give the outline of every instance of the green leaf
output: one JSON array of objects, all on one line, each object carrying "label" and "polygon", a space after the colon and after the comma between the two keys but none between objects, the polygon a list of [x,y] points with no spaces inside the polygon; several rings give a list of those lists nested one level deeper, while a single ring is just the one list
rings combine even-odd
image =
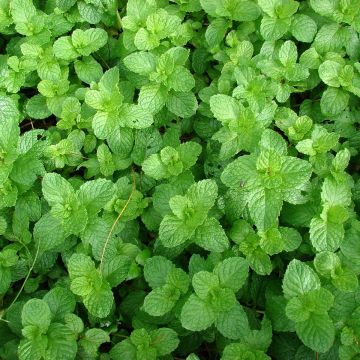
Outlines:
[{"label": "green leaf", "polygon": [[240,257],[231,257],[224,260],[217,265],[214,270],[214,273],[218,275],[221,286],[229,288],[236,292],[244,285],[248,275],[248,264],[246,260]]},{"label": "green leaf", "polygon": [[61,69],[59,63],[54,59],[49,59],[45,58],[40,61],[37,66],[37,71],[41,79],[44,80],[46,79],[55,81],[61,79]]},{"label": "green leaf", "polygon": [[[357,174],[360,145],[359,127],[360,65],[359,58],[360,2],[356,0],[121,0],[0,0],[0,183],[0,309],[0,359],[34,360],[107,358],[133,360],[220,358],[225,359],[308,359],[318,354],[319,359],[354,359],[360,354],[359,238],[360,180]],[[210,344],[211,355],[202,351],[205,343]]]},{"label": "green leaf", "polygon": [[193,354],[191,354],[188,356],[187,356],[186,360],[199,360],[198,356],[192,353]]},{"label": "green leaf", "polygon": [[80,1],[82,2],[77,2],[77,6],[80,14],[83,19],[91,24],[97,24],[101,19],[102,12],[96,7],[93,4]]},{"label": "green leaf", "polygon": [[245,312],[242,307],[237,302],[236,305],[229,311],[218,314],[215,322],[215,326],[222,335],[232,340],[238,340],[246,336],[250,330],[247,317]]},{"label": "green leaf", "polygon": [[194,94],[190,92],[172,92],[174,93],[169,93],[168,97],[166,101],[166,105],[169,110],[176,115],[182,118],[186,118],[194,115],[197,109],[198,105],[196,98]]},{"label": "green leaf", "polygon": [[262,20],[261,22],[260,29],[261,34],[265,40],[270,41],[274,41],[279,39],[290,29],[291,23],[290,19],[284,18],[286,19],[278,19],[267,17],[265,16]]},{"label": "green leaf", "polygon": [[54,55],[59,59],[66,60],[70,61],[76,59],[79,55],[72,43],[71,38],[70,36],[59,37],[54,43],[53,46]]},{"label": "green leaf", "polygon": [[281,236],[281,237],[284,242],[284,250],[289,252],[295,250],[300,246],[302,242],[302,238],[299,232],[296,230],[292,228],[284,227],[280,227],[279,229]]},{"label": "green leaf", "polygon": [[150,176],[156,179],[167,178],[173,176],[177,176],[184,170],[185,170],[178,151],[172,147],[167,146],[161,150],[159,154],[155,154],[146,159],[143,164],[143,168],[146,173]]},{"label": "green leaf", "polygon": [[296,145],[297,150],[301,152],[311,156],[313,155],[325,153],[333,148],[337,145],[339,138],[337,134],[333,133],[329,133],[323,126],[315,125],[311,135],[311,139],[302,140]]},{"label": "green leaf", "polygon": [[71,331],[76,334],[82,333],[84,329],[84,325],[82,320],[81,319],[81,318],[74,314],[70,313],[69,313],[64,316],[65,325],[70,328]]},{"label": "green leaf", "polygon": [[147,281],[151,288],[157,288],[161,287],[166,284],[166,279],[170,272],[174,268],[174,264],[169,260],[162,256],[153,256],[147,260],[144,266],[144,276],[146,281]]},{"label": "green leaf", "polygon": [[177,92],[189,92],[195,85],[195,81],[192,75],[189,70],[182,66],[177,66],[179,67],[175,67],[174,71],[172,73],[168,78],[167,83],[168,88],[172,89]]},{"label": "green leaf", "polygon": [[333,87],[340,87],[340,82],[339,78],[342,67],[338,62],[330,60],[327,60],[321,64],[318,71],[319,71],[319,75],[322,81],[326,84]]},{"label": "green leaf", "polygon": [[194,165],[195,165],[198,158],[202,151],[202,149],[201,145],[195,142],[191,141],[184,143],[182,143],[177,149],[178,153],[182,163],[183,163],[184,169],[189,169]]},{"label": "green leaf", "polygon": [[228,311],[234,307],[236,303],[236,297],[232,289],[226,288],[217,288],[219,289],[214,289],[214,290],[210,295],[207,300],[216,314]]},{"label": "green leaf", "polygon": [[94,355],[98,354],[97,353],[97,351],[100,345],[104,343],[110,342],[110,338],[109,336],[104,330],[100,329],[97,329],[93,328],[95,329],[90,329],[85,332],[85,336],[80,342],[86,353]]},{"label": "green leaf", "polygon": [[91,28],[84,31],[80,29],[77,29],[72,33],[71,38],[72,44],[78,53],[83,56],[87,56],[103,47],[106,43],[108,38],[106,31],[102,29],[98,28]]},{"label": "green leaf", "polygon": [[70,277],[77,277],[86,276],[90,273],[95,269],[95,266],[92,260],[87,256],[83,254],[78,254],[76,253],[71,256],[67,265]]},{"label": "green leaf", "polygon": [[318,314],[326,314],[333,304],[334,299],[331,293],[325,289],[319,288],[321,289],[313,290],[300,296],[292,298],[288,303],[286,307],[286,314],[288,318],[295,322],[302,322],[309,319],[313,313]]},{"label": "green leaf", "polygon": [[176,288],[177,289],[179,289],[181,293],[186,294],[188,290],[190,282],[188,274],[183,270],[179,268],[173,268],[168,275],[167,280],[167,284]]},{"label": "green leaf", "polygon": [[330,221],[324,220],[318,217],[314,217],[311,221],[310,228],[310,239],[313,246],[319,251],[336,251],[339,247],[344,237],[344,229],[342,224],[334,223]]},{"label": "green leaf", "polygon": [[166,285],[160,288],[156,288],[147,295],[144,300],[144,309],[149,315],[154,316],[161,316],[169,312],[174,306],[180,295],[180,291],[170,286]]},{"label": "green leaf", "polygon": [[200,0],[201,6],[207,13],[214,17],[217,17],[221,15],[221,7],[220,9],[218,8],[222,5],[220,1],[216,0],[212,0],[208,1],[204,0]]},{"label": "green leaf", "polygon": [[150,336],[151,336],[152,345],[156,348],[158,357],[159,356],[163,356],[169,354],[175,350],[178,346],[179,344],[179,340],[176,332],[173,330],[169,328],[161,328],[151,332]]},{"label": "green leaf", "polygon": [[284,190],[289,190],[298,188],[302,186],[310,179],[312,172],[312,167],[310,163],[298,158],[291,157],[287,157],[282,161],[281,172],[283,181],[281,185]]},{"label": "green leaf", "polygon": [[298,2],[291,0],[281,2],[277,1],[271,1],[259,0],[258,3],[260,7],[268,16],[282,18],[289,17],[292,15],[297,11],[299,4]]},{"label": "green leaf", "polygon": [[336,3],[330,0],[322,1],[315,0],[311,0],[310,3],[311,7],[318,13],[324,16],[331,16],[334,11],[335,11],[336,7]]},{"label": "green leaf", "polygon": [[334,270],[335,274],[332,274],[332,282],[337,289],[344,292],[353,292],[357,290],[359,285],[357,275],[349,269],[345,268],[338,268]]},{"label": "green leaf", "polygon": [[153,122],[153,117],[149,111],[144,109],[138,105],[131,105],[122,107],[121,120],[125,123],[122,125],[129,127],[129,128],[140,129],[148,128]]},{"label": "green leaf", "polygon": [[8,290],[10,286],[12,281],[11,277],[11,273],[10,269],[6,267],[0,266],[0,271],[1,269],[0,276],[0,294],[5,294]]},{"label": "green leaf", "polygon": [[38,327],[41,333],[45,333],[48,329],[50,325],[51,319],[51,314],[50,309],[46,302],[42,300],[38,299],[32,299],[27,301],[22,310],[21,317],[22,324],[25,328],[25,326],[33,326]]},{"label": "green leaf", "polygon": [[165,164],[162,163],[161,158],[159,154],[153,154],[150,156],[143,162],[142,167],[143,171],[149,176],[157,180],[159,180],[163,178],[167,178],[170,175],[167,170]]},{"label": "green leaf", "polygon": [[50,324],[49,330],[47,334],[48,344],[46,351],[46,357],[51,358],[57,358],[61,357],[65,360],[69,360],[73,359],[76,355],[77,349],[77,345],[75,336],[73,332],[66,326],[62,324],[56,323]]},{"label": "green leaf", "polygon": [[156,57],[152,54],[148,52],[142,51],[138,51],[140,52],[135,52],[131,54],[124,58],[124,63],[127,68],[131,71],[141,75],[148,75],[156,70]]},{"label": "green leaf", "polygon": [[15,102],[12,98],[7,96],[1,95],[0,98],[0,106],[1,110],[0,117],[0,124],[2,125],[1,129],[3,129],[4,123],[8,124],[10,127],[11,131],[7,132],[8,133],[2,132],[1,131],[1,136],[5,136],[6,135],[10,137],[15,136],[14,131],[17,131],[17,128],[13,125],[16,125],[20,115]]},{"label": "green leaf", "polygon": [[180,318],[182,326],[186,329],[193,331],[201,331],[206,329],[212,325],[215,320],[215,316],[213,311],[210,305],[193,294],[191,295],[182,308]]},{"label": "green leaf", "polygon": [[218,221],[214,218],[208,218],[202,225],[198,227],[194,235],[194,242],[198,245],[206,250],[214,252],[218,252],[220,253],[226,250],[229,246],[229,242],[224,230]]},{"label": "green leaf", "polygon": [[6,231],[7,227],[7,223],[5,219],[2,217],[0,217],[0,235],[3,235]]},{"label": "green leaf", "polygon": [[240,108],[236,100],[232,97],[225,95],[220,94],[210,97],[210,107],[212,112],[217,119],[222,122],[226,123],[232,120],[236,120],[240,114]]},{"label": "green leaf", "polygon": [[232,162],[226,166],[221,176],[221,181],[227,186],[231,188],[237,189],[242,185],[248,185],[256,183],[258,179],[258,176],[256,168],[256,157],[253,155],[245,155],[239,157]]},{"label": "green leaf", "polygon": [[133,345],[129,339],[127,339],[118,343],[112,348],[110,353],[111,357],[115,359],[120,357],[126,360],[129,360],[136,359],[137,353],[136,347]]},{"label": "green leaf", "polygon": [[341,266],[341,262],[338,256],[334,253],[325,251],[326,252],[321,252],[317,254],[314,260],[314,265],[317,272],[324,276],[326,276],[330,274],[336,267]]},{"label": "green leaf", "polygon": [[149,84],[141,87],[140,91],[139,96],[138,102],[141,107],[149,111],[154,114],[158,112],[165,106],[167,94],[167,89],[161,85],[157,84]]},{"label": "green leaf", "polygon": [[279,59],[282,64],[286,67],[287,66],[291,66],[296,63],[297,57],[297,49],[295,43],[291,41],[286,41],[281,47],[279,51]]},{"label": "green leaf", "polygon": [[160,239],[165,247],[174,247],[182,244],[191,238],[197,228],[203,223],[206,218],[207,213],[214,204],[217,194],[217,187],[215,182],[211,180],[202,180],[197,183],[192,185],[188,190],[185,197],[183,196],[176,196],[170,199],[170,205],[171,209],[175,215],[165,215],[160,225],[159,234]]},{"label": "green leaf", "polygon": [[66,11],[70,9],[74,4],[75,6],[76,0],[57,0],[56,2],[57,8],[58,6],[61,10]]},{"label": "green leaf", "polygon": [[316,274],[309,266],[298,260],[294,259],[289,264],[285,273],[283,281],[283,290],[286,297],[289,298],[300,295],[305,294],[312,290],[320,289],[320,280]]},{"label": "green leaf", "polygon": [[66,315],[71,313],[74,311],[76,302],[74,297],[72,293],[68,290],[64,288],[59,287],[55,287],[46,294],[43,299],[48,305],[52,314],[52,321],[60,321],[64,319]]},{"label": "green leaf", "polygon": [[159,232],[159,236],[163,245],[167,247],[175,247],[184,243],[191,238],[194,232],[194,229],[188,227],[184,224],[183,220],[175,216],[171,215],[166,215],[163,219],[160,225]]},{"label": "green leaf", "polygon": [[[15,27],[18,32],[23,35],[29,36],[34,34],[34,30],[41,30],[36,28],[33,24],[34,18],[37,14],[37,11],[31,0],[14,0],[11,4],[10,9],[12,18],[16,26]],[[41,25],[41,22],[39,18],[38,22],[39,20]]]},{"label": "green leaf", "polygon": [[47,202],[52,206],[61,203],[65,201],[74,194],[74,190],[68,181],[67,181],[60,175],[56,173],[47,173],[44,177],[42,183],[42,188],[44,196]]},{"label": "green leaf", "polygon": [[326,178],[322,186],[321,198],[323,202],[333,206],[338,205],[349,206],[351,202],[351,190],[350,186],[346,183],[338,182],[330,178]]},{"label": "green leaf", "polygon": [[219,288],[220,284],[219,285],[219,280],[216,274],[210,273],[206,271],[200,271],[193,276],[192,283],[195,292],[200,299],[206,299],[209,294],[210,293],[215,289]]},{"label": "green leaf", "polygon": [[32,97],[27,101],[26,106],[26,111],[29,116],[35,119],[44,119],[50,116],[51,112],[48,108],[46,104],[46,98],[39,94]]},{"label": "green leaf", "polygon": [[212,0],[208,1],[204,0],[200,0],[202,8],[210,15],[214,17],[221,17],[219,16],[227,17],[234,20],[241,21],[251,21],[256,19],[259,15],[259,8],[253,3],[249,1],[242,1],[224,2],[217,0]]},{"label": "green leaf", "polygon": [[304,14],[295,14],[292,21],[291,26],[291,32],[294,37],[299,41],[307,43],[311,43],[313,40],[316,34],[317,30],[317,25],[316,23],[311,17]]},{"label": "green leaf", "polygon": [[256,225],[260,230],[265,231],[270,228],[276,223],[282,207],[283,201],[280,193],[261,187],[257,187],[249,194],[248,201],[248,205],[251,216]]},{"label": "green leaf", "polygon": [[80,60],[76,60],[74,63],[74,67],[76,74],[80,80],[88,84],[91,84],[91,82],[99,82],[103,74],[103,70],[101,66],[92,56],[87,56],[89,57],[84,57]]},{"label": "green leaf", "polygon": [[4,183],[12,171],[13,165],[18,156],[17,146],[19,139],[19,134],[20,130],[18,124],[18,117],[19,113],[14,111],[13,107],[14,103],[9,99],[4,97],[0,97],[0,108],[4,109],[4,113],[0,115],[0,147],[1,157],[0,180],[0,184]]},{"label": "green leaf", "polygon": [[324,115],[333,116],[337,115],[343,111],[347,107],[349,100],[349,94],[346,92],[340,89],[330,87],[330,88],[326,89],[322,95],[320,103],[321,109]]},{"label": "green leaf", "polygon": [[224,38],[227,31],[231,23],[227,20],[222,18],[215,18],[209,25],[206,30],[205,35],[206,40],[210,48],[214,48],[219,45]]},{"label": "green leaf", "polygon": [[133,263],[131,258],[128,256],[124,256],[120,255],[115,257],[110,260],[105,260],[103,267],[103,274],[106,280],[109,284],[111,288],[118,286],[121,283],[127,278],[131,269]]},{"label": "green leaf", "polygon": [[237,1],[230,3],[228,3],[228,8],[232,19],[238,21],[251,21],[255,20],[259,17],[260,13],[260,9],[259,8],[256,4],[251,1],[244,1],[240,0],[242,1]]},{"label": "green leaf", "polygon": [[266,129],[263,133],[261,139],[260,146],[264,153],[267,151],[271,153],[272,152],[276,153],[279,156],[283,156],[287,154],[287,146],[285,141],[284,138],[274,131],[269,129]]},{"label": "green leaf", "polygon": [[40,338],[41,339],[36,339],[35,341],[29,340],[21,340],[18,349],[19,360],[41,359],[42,354],[45,352],[46,348],[46,338],[45,340]]},{"label": "green leaf", "polygon": [[79,189],[77,194],[80,201],[86,208],[89,215],[94,215],[100,211],[112,198],[114,194],[114,186],[112,182],[104,179],[98,179],[84,183]]},{"label": "green leaf", "polygon": [[50,213],[46,213],[48,214],[43,215],[35,225],[33,235],[35,240],[39,245],[39,251],[42,252],[51,250],[56,249],[63,244],[66,236],[60,220],[53,217]]},{"label": "green leaf", "polygon": [[215,181],[208,179],[206,180],[202,180],[192,185],[187,191],[186,196],[191,199],[192,202],[197,206],[201,207],[204,211],[209,210],[213,207],[218,194],[218,189]]},{"label": "green leaf", "polygon": [[[273,329],[276,331],[295,331],[294,322],[289,319],[286,315],[285,311],[287,303],[286,299],[281,295],[274,295],[271,291],[266,297],[266,312],[270,319],[272,324]],[[293,298],[297,300],[297,297]]]},{"label": "green leaf", "polygon": [[261,360],[270,360],[270,357],[268,356],[262,351],[251,348],[251,347],[241,343],[234,343],[227,345],[224,350],[221,360],[244,360],[248,359]]},{"label": "green leaf", "polygon": [[285,246],[285,244],[284,240],[281,235],[280,231],[276,228],[271,228],[261,235],[260,246],[267,254],[272,255],[279,253],[284,250]]},{"label": "green leaf", "polygon": [[84,306],[88,309],[89,313],[97,317],[102,318],[107,317],[110,313],[114,303],[114,297],[112,292],[107,284],[103,282],[103,285],[99,288],[95,289],[90,293],[84,297]]},{"label": "green leaf", "polygon": [[113,159],[112,154],[107,145],[103,144],[101,144],[97,149],[97,157],[99,164],[100,171],[103,175],[107,177],[112,176],[115,170],[115,165]]},{"label": "green leaf", "polygon": [[318,352],[323,353],[330,349],[334,341],[335,333],[335,329],[333,324],[330,318],[327,314],[312,314],[309,319],[305,320],[306,321],[296,323],[296,332],[299,337],[304,344],[314,351]]}]

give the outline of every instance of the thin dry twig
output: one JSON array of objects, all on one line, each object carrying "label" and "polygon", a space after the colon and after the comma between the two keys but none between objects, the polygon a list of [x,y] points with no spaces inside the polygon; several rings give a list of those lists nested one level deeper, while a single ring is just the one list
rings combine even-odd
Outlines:
[{"label": "thin dry twig", "polygon": [[4,310],[4,313],[10,309],[14,304],[17,300],[21,294],[30,276],[35,265],[39,254],[40,248],[40,242],[39,240],[38,244],[34,259],[24,280],[17,294],[11,303],[8,307],[8,308]]},{"label": "thin dry twig", "polygon": [[114,222],[111,227],[102,250],[102,254],[101,255],[99,269],[101,274],[102,274],[103,268],[103,263],[106,250],[111,237],[113,232],[115,228],[125,211],[129,204],[134,193],[136,189],[136,182],[135,173],[133,169],[132,171],[132,175],[133,179],[132,188],[131,192],[124,206],[121,210],[119,214]]}]

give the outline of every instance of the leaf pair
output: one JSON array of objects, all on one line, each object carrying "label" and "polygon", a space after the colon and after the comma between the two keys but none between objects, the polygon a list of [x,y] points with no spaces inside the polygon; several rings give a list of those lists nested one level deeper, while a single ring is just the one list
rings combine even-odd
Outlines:
[{"label": "leaf pair", "polygon": [[23,328],[22,333],[24,337],[20,342],[18,352],[20,360],[45,359],[56,358],[60,357],[66,360],[70,360],[74,358],[77,352],[76,334],[66,323],[67,317],[74,311],[75,305],[75,301],[73,296],[69,291],[62,288],[55,288],[47,293],[43,299],[32,299],[26,302],[22,309],[21,320]]},{"label": "leaf pair", "polygon": [[104,277],[98,271],[90,257],[82,254],[73,254],[68,263],[68,269],[71,281],[70,289],[75,294],[81,296],[82,299],[85,306],[90,313],[95,316],[101,318],[107,317],[110,313],[114,303],[114,298],[109,284],[106,280],[107,275],[105,272]]},{"label": "leaf pair", "polygon": [[217,219],[208,215],[209,211],[213,206],[217,197],[217,184],[212,180],[202,180],[190,186],[184,196],[178,195],[171,198],[169,204],[173,214],[165,215],[160,225],[159,232],[159,238],[162,244],[166,247],[176,247],[187,242],[192,242],[209,251],[221,252],[228,248],[229,244],[227,237],[221,225]]},{"label": "leaf pair", "polygon": [[198,143],[190,142],[192,141],[181,144],[176,148],[169,146],[164,147],[159,154],[154,154],[147,158],[142,164],[142,168],[145,174],[157,180],[178,176],[183,172],[191,168],[196,163],[197,159],[201,152],[202,148]]},{"label": "leaf pair", "polygon": [[238,249],[245,255],[252,269],[260,275],[270,274],[273,268],[270,256],[284,251],[291,252],[298,248],[301,243],[302,239],[299,233],[295,229],[286,227],[273,227],[264,232],[255,233],[254,229],[244,220],[238,220],[234,222],[229,235],[232,240],[238,245]]},{"label": "leaf pair", "polygon": [[60,175],[55,173],[48,173],[44,176],[43,183],[43,193],[45,198],[51,207],[51,213],[53,217],[60,220],[67,234],[80,234],[85,228],[89,219],[98,213],[112,197],[113,193],[113,184],[109,181],[103,179],[99,179],[85,184],[76,192],[69,182]]},{"label": "leaf pair", "polygon": [[151,114],[141,106],[123,102],[124,98],[123,94],[119,91],[119,72],[118,68],[112,68],[104,73],[99,82],[96,89],[91,89],[86,92],[85,99],[86,104],[97,111],[92,119],[92,125],[95,135],[101,139],[105,139],[125,127],[140,129],[149,127],[153,122],[153,118]]},{"label": "leaf pair", "polygon": [[144,268],[144,275],[145,279],[153,290],[148,294],[146,296],[144,300],[144,310],[152,316],[161,316],[166,314],[172,310],[182,294],[186,294],[189,286],[189,277],[182,269],[178,268],[170,261],[164,257],[160,256],[154,256],[146,261]]},{"label": "leaf pair", "polygon": [[[245,326],[244,331],[246,331],[246,325],[240,322],[246,322],[246,316],[242,308],[237,302],[235,294],[244,284],[248,275],[248,265],[245,259],[238,257],[232,257],[226,259],[218,264],[212,272],[204,271],[197,272],[192,279],[192,284],[195,294],[192,294],[185,303],[182,309],[180,318],[183,327],[192,331],[201,331],[206,329],[215,323],[215,325],[222,334],[231,338],[237,339],[242,335],[235,330],[241,331],[243,329],[237,329],[238,326]],[[234,327],[229,328],[230,324],[234,324]]]},{"label": "leaf pair", "polygon": [[334,298],[331,292],[322,287],[319,279],[315,272],[307,265],[298,260],[292,260],[288,266],[283,281],[283,288],[284,294],[288,301],[286,308],[286,316],[295,322],[296,333],[305,345],[318,352],[325,352],[332,346],[335,335],[335,327],[327,311],[332,307]]},{"label": "leaf pair", "polygon": [[301,191],[308,181],[312,173],[311,164],[304,160],[287,155],[287,149],[286,144],[283,138],[272,130],[265,130],[262,135],[259,145],[259,154],[244,155],[239,157],[231,163],[227,165],[220,178],[224,184],[232,189],[238,189],[241,187],[252,219],[259,230],[265,231],[277,224],[278,218],[284,201],[291,203],[297,203],[301,198]]},{"label": "leaf pair", "polygon": [[149,79],[149,83],[142,86],[139,95],[139,105],[153,114],[157,113],[166,105],[169,111],[180,117],[189,117],[195,114],[198,105],[195,95],[190,91],[195,85],[195,81],[189,70],[184,66],[188,58],[189,54],[188,50],[180,47],[173,47],[168,50],[159,56],[157,56],[150,52],[135,52],[127,56],[124,60],[124,64],[128,69]]},{"label": "leaf pair", "polygon": [[175,331],[169,328],[160,328],[151,331],[141,328],[133,331],[128,339],[121,341],[112,348],[110,353],[113,359],[122,358],[131,359],[135,359],[139,358],[149,360],[155,360],[162,356],[168,355],[178,347],[179,341],[177,334]]}]

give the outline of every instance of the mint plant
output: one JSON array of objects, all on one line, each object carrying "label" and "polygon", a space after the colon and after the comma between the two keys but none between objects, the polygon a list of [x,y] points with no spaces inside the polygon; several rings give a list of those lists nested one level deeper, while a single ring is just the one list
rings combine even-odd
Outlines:
[{"label": "mint plant", "polygon": [[357,359],[360,355],[360,242],[360,187],[359,166],[360,136],[360,4],[358,0],[57,0],[0,0],[0,359],[28,360],[87,359],[139,360],[172,359],[180,360]]}]

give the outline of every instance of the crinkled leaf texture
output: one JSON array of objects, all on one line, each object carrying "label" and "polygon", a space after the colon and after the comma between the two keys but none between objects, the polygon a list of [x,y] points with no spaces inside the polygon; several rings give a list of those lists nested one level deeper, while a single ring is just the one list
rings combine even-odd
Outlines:
[{"label": "crinkled leaf texture", "polygon": [[212,359],[235,360],[296,359],[347,360],[360,358],[360,180],[359,173],[360,135],[360,0],[0,0],[0,265],[0,359],[52,360],[95,359],[124,360]]}]

